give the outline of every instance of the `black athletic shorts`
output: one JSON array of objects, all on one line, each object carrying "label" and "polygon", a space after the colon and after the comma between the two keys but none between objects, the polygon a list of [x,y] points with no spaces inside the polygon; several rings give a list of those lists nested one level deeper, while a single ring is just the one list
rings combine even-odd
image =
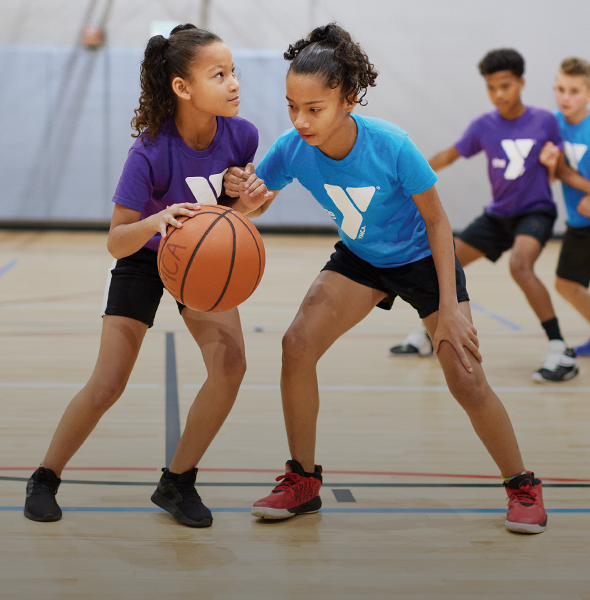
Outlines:
[{"label": "black athletic shorts", "polygon": [[[128,257],[116,260],[110,270],[106,285],[103,315],[112,315],[128,317],[144,323],[152,328],[155,316],[163,293],[164,287],[158,273],[157,264],[157,253],[147,248],[143,248]],[[179,313],[186,307],[177,302]]]},{"label": "black athletic shorts", "polygon": [[590,283],[590,227],[580,228],[574,228],[568,225],[565,233],[557,267],[556,273],[558,277],[578,283],[587,288]]},{"label": "black athletic shorts", "polygon": [[555,210],[545,209],[543,210],[535,210],[511,217],[500,217],[486,213],[475,219],[458,237],[462,241],[482,252],[491,262],[496,262],[504,252],[511,248],[517,235],[528,235],[538,240],[542,248],[551,237],[553,225],[557,215]]},{"label": "black athletic shorts", "polygon": [[[439,307],[439,290],[437,274],[432,256],[399,267],[383,268],[373,266],[353,253],[342,241],[338,241],[335,246],[335,251],[328,262],[322,270],[334,271],[360,284],[386,293],[387,297],[377,304],[379,308],[390,310],[397,295],[415,308],[422,319],[437,311]],[[459,261],[455,259],[457,297],[459,302],[468,301],[465,276]]]}]

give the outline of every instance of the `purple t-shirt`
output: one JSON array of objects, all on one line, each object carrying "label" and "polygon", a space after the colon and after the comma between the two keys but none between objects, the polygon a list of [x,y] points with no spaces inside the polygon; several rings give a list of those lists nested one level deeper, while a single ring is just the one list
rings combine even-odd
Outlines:
[{"label": "purple t-shirt", "polygon": [[545,143],[549,140],[562,149],[563,145],[557,121],[554,115],[546,110],[533,107],[526,107],[526,112],[520,117],[514,120],[507,120],[501,117],[497,110],[481,115],[472,121],[455,146],[460,155],[467,158],[484,150],[487,156],[489,177],[492,188],[493,198],[486,208],[486,212],[501,217],[512,216],[539,209],[555,209],[546,168],[539,161],[539,155]]},{"label": "purple t-shirt", "polygon": [[[230,166],[244,166],[253,160],[258,144],[258,131],[254,125],[239,117],[217,117],[217,131],[211,146],[203,151],[197,151],[189,147],[181,138],[173,119],[165,126],[155,140],[144,145],[140,136],[131,147],[112,201],[142,213],[140,219],[147,218],[173,204],[197,201],[204,205],[215,204],[223,194],[223,176]],[[146,248],[157,251],[161,235],[157,234],[145,244]]]}]

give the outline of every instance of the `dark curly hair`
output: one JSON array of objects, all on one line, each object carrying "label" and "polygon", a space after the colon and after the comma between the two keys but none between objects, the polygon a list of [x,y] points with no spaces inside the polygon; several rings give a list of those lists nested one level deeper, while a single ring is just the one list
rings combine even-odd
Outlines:
[{"label": "dark curly hair", "polygon": [[501,71],[509,71],[519,78],[524,74],[525,68],[525,62],[522,56],[516,50],[504,48],[490,51],[486,55],[479,63],[478,67],[482,76],[489,75]]},{"label": "dark curly hair", "polygon": [[369,86],[374,87],[378,72],[360,45],[353,40],[348,32],[335,23],[331,23],[325,26],[318,27],[311,32],[305,39],[301,39],[289,47],[283,58],[291,62],[288,72],[318,75],[326,80],[327,85],[333,89],[341,86],[342,98],[363,105],[368,104],[364,98]]},{"label": "dark curly hair", "polygon": [[139,107],[134,110],[135,115],[131,121],[131,126],[136,132],[131,135],[136,138],[143,134],[143,142],[151,141],[159,134],[163,126],[174,114],[176,106],[176,96],[171,87],[171,80],[176,77],[187,78],[191,64],[195,61],[197,49],[222,40],[217,35],[190,24],[183,24],[174,28],[168,39],[160,35],[153,36],[148,42],[141,66],[140,74],[141,94],[139,100]]}]

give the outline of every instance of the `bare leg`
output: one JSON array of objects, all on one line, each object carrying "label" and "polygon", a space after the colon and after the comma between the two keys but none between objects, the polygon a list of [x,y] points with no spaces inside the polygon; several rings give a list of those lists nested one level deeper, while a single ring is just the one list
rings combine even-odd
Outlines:
[{"label": "bare leg", "polygon": [[340,274],[330,271],[323,271],[315,280],[304,299],[294,320],[283,338],[283,363],[281,377],[281,385],[283,408],[291,457],[299,462],[306,472],[313,472],[315,460],[316,424],[319,408],[319,396],[316,367],[320,358],[337,339],[365,317],[385,295],[381,291],[358,284]]},{"label": "bare leg", "polygon": [[590,293],[588,289],[576,282],[564,279],[560,277],[556,277],[556,282],[555,286],[558,293],[570,303],[586,320],[590,321]]},{"label": "bare leg", "polygon": [[555,314],[549,294],[543,283],[537,277],[534,272],[534,264],[540,254],[542,247],[537,239],[527,235],[519,235],[515,238],[510,261],[510,271],[513,278],[522,290],[541,323],[553,319]]},{"label": "bare leg", "polygon": [[[467,413],[477,434],[499,468],[502,476],[509,477],[521,472],[525,469],[510,419],[502,403],[488,384],[481,365],[473,355],[466,349],[474,372],[469,373],[462,364],[454,348],[449,342],[443,341],[440,345],[438,357],[450,391]],[[438,321],[438,311],[424,318],[424,324],[433,340]],[[459,305],[463,314],[471,321],[469,302],[463,302]]]},{"label": "bare leg", "polygon": [[56,430],[47,453],[41,465],[53,471],[59,478],[64,467],[94,429],[102,416],[116,401],[123,393],[135,363],[148,326],[134,319],[119,316],[105,315],[103,319],[101,340],[98,358],[93,372],[87,384],[72,400],[66,409]]},{"label": "bare leg", "polygon": [[207,371],[207,379],[197,395],[188,415],[186,426],[169,469],[174,473],[184,473],[197,465],[227,417],[234,403],[246,369],[245,350],[238,309],[217,313],[208,313],[198,312],[187,308],[183,310],[182,316],[190,332],[200,348]]},{"label": "bare leg", "polygon": [[485,254],[473,247],[459,239],[460,238],[455,238],[455,252],[458,259],[463,268],[472,262],[480,258],[485,256]]}]

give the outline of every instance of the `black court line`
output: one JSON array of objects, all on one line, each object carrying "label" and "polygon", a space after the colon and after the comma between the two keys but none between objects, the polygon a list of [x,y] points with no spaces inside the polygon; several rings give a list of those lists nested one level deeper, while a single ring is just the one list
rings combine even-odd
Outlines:
[{"label": "black court line", "polygon": [[[166,435],[165,440],[165,452],[166,466],[169,467],[176,451],[181,436],[180,431],[180,422],[176,360],[174,332],[166,332],[166,391],[165,426]],[[140,485],[154,485],[146,483]]]},{"label": "black court line", "polygon": [[333,488],[332,491],[334,495],[337,502],[355,503],[356,501],[350,489],[337,488]]},{"label": "black court line", "polygon": [[[322,486],[326,488],[497,488],[502,487],[502,483],[323,483]],[[65,484],[76,484],[122,486],[155,486],[158,482],[108,481],[78,480],[61,480]],[[269,482],[197,482],[196,487],[267,487],[273,484]],[[544,483],[543,488],[590,488],[590,484],[582,483]],[[0,476],[0,481],[18,481],[27,482],[28,478],[4,476]]]}]

